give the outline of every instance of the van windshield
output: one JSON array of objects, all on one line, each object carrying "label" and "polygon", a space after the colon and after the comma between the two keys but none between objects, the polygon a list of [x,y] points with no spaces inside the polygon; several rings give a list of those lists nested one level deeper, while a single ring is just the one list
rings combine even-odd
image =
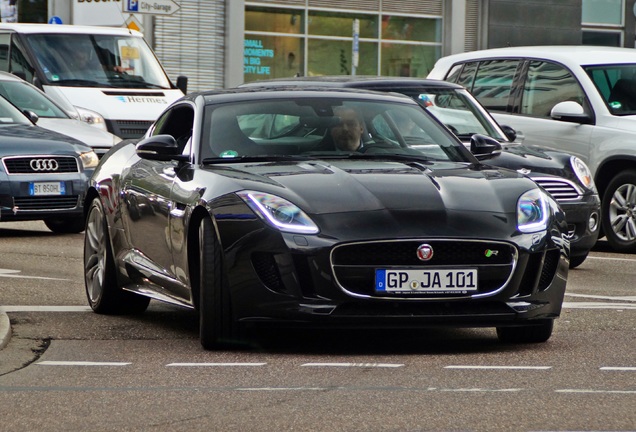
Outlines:
[{"label": "van windshield", "polygon": [[171,88],[168,78],[151,50],[142,38],[132,36],[89,34],[26,34],[26,40],[35,54],[39,65],[50,84],[63,86],[84,87],[166,88]]}]

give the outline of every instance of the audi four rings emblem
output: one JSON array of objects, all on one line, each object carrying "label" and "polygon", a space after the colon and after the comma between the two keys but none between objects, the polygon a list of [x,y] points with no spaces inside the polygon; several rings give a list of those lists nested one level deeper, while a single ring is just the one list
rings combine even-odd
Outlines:
[{"label": "audi four rings emblem", "polygon": [[30,162],[30,166],[33,171],[55,171],[59,168],[58,162],[54,159],[32,159]]},{"label": "audi four rings emblem", "polygon": [[430,260],[433,256],[433,247],[428,244],[421,244],[417,249],[417,258],[423,261],[427,261]]}]

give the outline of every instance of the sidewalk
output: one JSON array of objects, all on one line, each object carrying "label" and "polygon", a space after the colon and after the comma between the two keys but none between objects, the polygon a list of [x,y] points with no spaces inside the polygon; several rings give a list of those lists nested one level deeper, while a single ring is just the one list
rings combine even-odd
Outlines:
[{"label": "sidewalk", "polygon": [[11,337],[11,328],[9,319],[6,313],[5,313],[0,306],[0,349],[3,349],[8,343]]}]

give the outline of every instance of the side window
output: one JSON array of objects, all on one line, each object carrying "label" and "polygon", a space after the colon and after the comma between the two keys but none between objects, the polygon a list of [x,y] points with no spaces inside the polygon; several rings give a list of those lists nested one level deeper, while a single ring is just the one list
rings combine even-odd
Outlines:
[{"label": "side window", "polygon": [[557,103],[565,101],[575,101],[585,107],[584,101],[585,99],[584,93],[578,82],[567,69],[560,65],[554,63],[538,61],[532,61],[529,65],[527,78],[522,95],[521,113],[533,116],[542,117],[549,117],[552,109]]},{"label": "side window", "polygon": [[33,66],[25,54],[24,48],[17,41],[14,37],[10,52],[11,57],[10,66],[10,72],[20,77],[29,82],[33,82],[34,72],[34,68]]},{"label": "side window", "polygon": [[2,33],[0,36],[0,70],[8,72],[9,68],[9,54],[10,38],[10,34],[6,33]]},{"label": "side window", "polygon": [[487,109],[495,111],[507,111],[507,107],[511,104],[509,100],[511,93],[513,81],[519,64],[519,60],[494,60],[490,61],[484,61],[479,64],[472,86],[466,86],[473,94]]},{"label": "side window", "polygon": [[465,87],[470,90],[472,88],[478,63],[467,63],[457,78],[456,83]]},{"label": "side window", "polygon": [[193,122],[194,118],[194,112],[191,106],[187,104],[183,104],[174,107],[163,114],[157,121],[154,129],[151,133],[151,135],[167,134],[173,136],[183,152],[192,135]]}]

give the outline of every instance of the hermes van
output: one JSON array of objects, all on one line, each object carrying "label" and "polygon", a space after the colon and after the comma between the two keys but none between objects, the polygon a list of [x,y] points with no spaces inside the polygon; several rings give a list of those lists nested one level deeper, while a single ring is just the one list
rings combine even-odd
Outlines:
[{"label": "hermes van", "polygon": [[14,74],[32,83],[62,104],[71,104],[76,107],[81,119],[102,128],[124,139],[140,137],[166,107],[186,92],[187,81],[186,77],[179,77],[176,85],[172,84],[162,66],[140,32],[123,28],[64,25],[1,23],[0,28],[0,69]]}]

